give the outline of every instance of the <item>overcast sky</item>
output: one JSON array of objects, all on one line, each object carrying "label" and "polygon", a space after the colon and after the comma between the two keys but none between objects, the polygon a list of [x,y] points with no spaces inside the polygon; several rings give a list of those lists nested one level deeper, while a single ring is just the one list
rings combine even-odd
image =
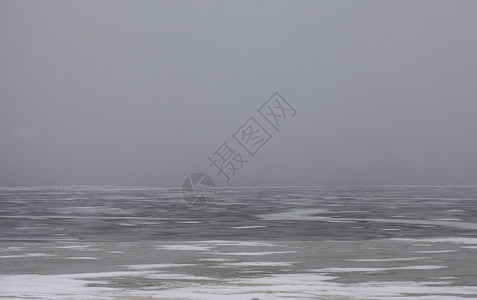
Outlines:
[{"label": "overcast sky", "polygon": [[[211,175],[218,186],[261,185],[477,184],[477,1],[142,1],[0,1],[0,185],[61,185],[92,184],[178,186],[189,173],[202,171]],[[252,115],[274,136],[227,184],[207,159],[228,139],[234,147],[232,134]],[[277,90],[298,112],[295,117],[289,118],[278,133],[259,117],[256,111]]]}]

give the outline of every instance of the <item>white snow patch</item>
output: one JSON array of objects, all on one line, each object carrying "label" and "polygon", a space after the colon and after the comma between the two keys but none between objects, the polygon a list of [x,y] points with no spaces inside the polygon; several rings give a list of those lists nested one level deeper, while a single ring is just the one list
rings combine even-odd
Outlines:
[{"label": "white snow patch", "polygon": [[411,257],[407,258],[385,258],[367,259],[351,259],[347,261],[366,262],[384,262],[403,261],[409,261],[418,260],[429,259],[429,257]]},{"label": "white snow patch", "polygon": [[336,273],[359,272],[381,272],[395,270],[430,270],[446,268],[445,266],[422,265],[421,265],[416,266],[397,267],[383,268],[357,268],[335,267],[316,270],[318,272],[328,272]]},{"label": "white snow patch", "polygon": [[37,253],[27,253],[29,254],[15,255],[8,255],[0,256],[0,258],[14,258],[31,257],[43,257],[54,256],[53,254]]},{"label": "white snow patch", "polygon": [[193,264],[178,264],[168,263],[164,263],[162,264],[148,264],[128,265],[123,265],[123,267],[124,267],[135,270],[144,270],[160,268],[167,268],[178,267],[193,266]]},{"label": "white snow patch", "polygon": [[166,245],[162,246],[157,246],[156,249],[161,249],[175,251],[209,251],[213,249],[214,247],[215,246],[199,245]]},{"label": "white snow patch", "polygon": [[276,251],[274,252],[234,252],[226,253],[214,252],[210,254],[224,255],[241,256],[241,255],[246,256],[259,256],[275,254],[295,253],[297,252],[295,251]]},{"label": "white snow patch", "polygon": [[251,266],[251,267],[255,266],[259,267],[286,266],[291,266],[295,263],[291,262],[238,262],[234,263],[225,263],[222,265],[231,266]]}]

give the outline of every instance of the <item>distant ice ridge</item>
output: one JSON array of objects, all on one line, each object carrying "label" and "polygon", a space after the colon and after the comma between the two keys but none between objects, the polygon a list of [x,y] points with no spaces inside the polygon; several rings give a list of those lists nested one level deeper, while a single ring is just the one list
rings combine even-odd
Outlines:
[{"label": "distant ice ridge", "polygon": [[68,191],[145,191],[158,190],[162,191],[167,190],[179,190],[180,192],[180,187],[159,187],[137,186],[112,186],[90,185],[64,186],[53,185],[51,186],[0,186],[0,191],[43,191],[47,190]]},{"label": "distant ice ridge", "polygon": [[458,221],[447,221],[427,220],[392,218],[345,218],[339,217],[319,216],[327,210],[319,209],[294,209],[289,211],[277,213],[266,214],[258,215],[259,218],[270,221],[292,220],[299,221],[322,221],[326,222],[337,221],[364,221],[382,223],[409,224],[407,225],[428,225],[452,227],[462,229],[477,230],[477,223],[464,222]]}]

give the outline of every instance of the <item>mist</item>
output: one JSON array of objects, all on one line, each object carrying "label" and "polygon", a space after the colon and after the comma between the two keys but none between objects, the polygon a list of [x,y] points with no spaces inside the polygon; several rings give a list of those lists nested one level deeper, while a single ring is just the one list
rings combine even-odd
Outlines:
[{"label": "mist", "polygon": [[[19,185],[132,185],[179,186],[187,175],[196,172],[210,173],[218,186],[309,185],[382,185],[405,184],[419,185],[476,184],[477,172],[477,1],[226,1],[0,1],[0,186]],[[250,116],[257,116],[257,109],[277,91],[298,111],[295,117],[287,119],[278,132],[261,120],[273,137],[227,184],[207,160]]]}]

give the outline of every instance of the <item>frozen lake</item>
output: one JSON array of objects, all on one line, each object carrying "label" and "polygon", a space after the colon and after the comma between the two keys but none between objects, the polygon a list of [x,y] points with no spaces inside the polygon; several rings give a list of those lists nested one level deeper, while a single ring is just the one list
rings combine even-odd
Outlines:
[{"label": "frozen lake", "polygon": [[0,299],[225,299],[354,299],[477,299],[477,187],[400,187],[306,187],[235,188],[219,189],[213,202],[206,208],[189,208],[182,199],[178,188],[108,187],[66,187],[0,188]]}]

